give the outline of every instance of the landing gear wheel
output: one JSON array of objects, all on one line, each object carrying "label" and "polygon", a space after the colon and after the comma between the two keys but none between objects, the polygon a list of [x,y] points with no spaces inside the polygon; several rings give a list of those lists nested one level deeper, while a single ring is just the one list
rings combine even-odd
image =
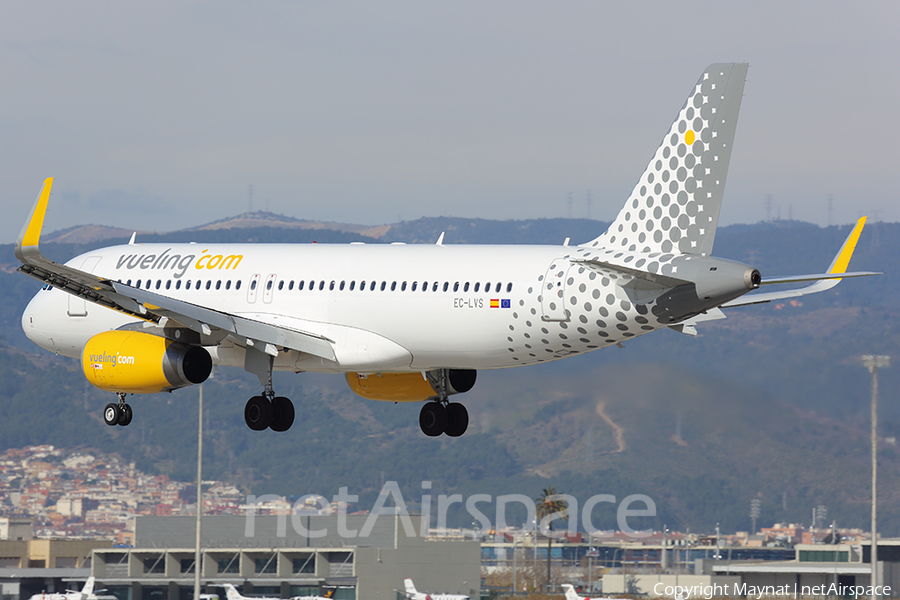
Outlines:
[{"label": "landing gear wheel", "polygon": [[248,400],[245,407],[244,415],[247,426],[254,431],[262,431],[269,427],[273,416],[273,408],[271,402],[262,396],[254,396]]},{"label": "landing gear wheel", "polygon": [[293,423],[295,415],[294,407],[290,399],[283,397],[275,397],[272,401],[273,416],[269,425],[269,428],[277,432],[283,432],[289,430]]},{"label": "landing gear wheel", "polygon": [[118,411],[118,415],[117,424],[120,426],[127,426],[131,423],[133,416],[133,412],[131,406],[128,404],[123,404],[117,407]]},{"label": "landing gear wheel", "polygon": [[446,408],[447,422],[445,430],[446,435],[453,437],[458,437],[464,434],[467,429],[468,423],[468,415],[467,410],[463,404],[459,403],[449,403]]},{"label": "landing gear wheel", "polygon": [[430,401],[425,403],[420,412],[419,419],[420,428],[425,435],[432,437],[440,436],[445,430],[447,423],[447,412],[443,405],[438,402]]},{"label": "landing gear wheel", "polygon": [[104,421],[108,426],[116,426],[118,423],[120,412],[118,404],[114,403],[109,403],[104,409],[103,415]]}]

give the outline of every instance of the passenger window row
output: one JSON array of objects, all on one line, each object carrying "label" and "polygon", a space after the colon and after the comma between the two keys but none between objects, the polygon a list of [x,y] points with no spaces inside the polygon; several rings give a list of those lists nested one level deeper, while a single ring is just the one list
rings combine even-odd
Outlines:
[{"label": "passenger window row", "polygon": [[[147,290],[154,289],[158,290],[163,289],[168,290],[173,289],[178,290],[182,289],[182,282],[180,279],[175,281],[173,286],[173,280],[153,280],[149,279],[145,280],[137,279],[133,287],[147,289]],[[197,280],[193,282],[187,279],[184,283],[184,289],[188,290],[193,289],[198,290],[203,289],[210,290],[212,289],[219,290],[223,288],[223,280],[214,280]],[[232,281],[227,279],[224,283],[224,289],[229,291],[232,287]],[[234,290],[241,290],[241,280],[234,281]],[[128,279],[125,284],[132,287],[132,279]]]},{"label": "passenger window row", "polygon": [[[395,281],[389,283],[385,281],[378,282],[362,280],[358,282],[354,280],[348,281],[342,281],[308,280],[301,280],[296,282],[296,291],[311,290],[325,290],[354,291],[388,291],[408,291],[435,292],[439,291],[448,292],[452,288],[452,292],[459,292],[461,287],[463,292],[478,292],[483,289],[483,293],[490,293],[493,285],[489,282],[483,283],[457,282],[431,282],[430,287],[428,281],[399,282]],[[288,281],[282,280],[278,282],[277,289],[291,291],[295,289],[295,280]],[[497,282],[494,286],[494,293],[501,293],[504,283]],[[270,279],[266,284],[266,289],[271,290],[275,282]],[[506,283],[506,289],[507,293],[512,291],[512,283]],[[255,289],[255,280],[251,285],[251,289]]]},{"label": "passenger window row", "polygon": [[[332,290],[387,291],[399,291],[446,292],[451,291],[456,292],[476,292],[491,293],[493,283],[469,282],[439,282],[417,281],[409,282],[365,281],[342,281],[308,280],[291,281],[280,280],[276,288],[283,291],[286,286],[288,291],[319,290]],[[140,279],[135,280],[127,279],[126,285],[149,290],[153,289],[178,290],[182,289],[182,280],[164,280]],[[225,291],[232,289],[232,280],[195,280],[185,280],[183,286],[185,290],[220,290],[224,287]],[[493,285],[493,293],[501,293],[505,284],[498,282]],[[266,290],[273,290],[274,280],[269,279],[266,284]],[[233,287],[236,291],[241,289],[241,280],[236,280]],[[250,282],[250,289],[254,291],[257,287],[257,279]],[[512,292],[512,283],[506,283],[505,288],[507,293]]]}]

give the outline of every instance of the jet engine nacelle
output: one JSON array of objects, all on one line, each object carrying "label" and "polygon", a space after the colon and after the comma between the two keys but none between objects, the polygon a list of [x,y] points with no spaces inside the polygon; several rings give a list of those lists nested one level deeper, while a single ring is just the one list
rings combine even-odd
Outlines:
[{"label": "jet engine nacelle", "polygon": [[[424,377],[421,372],[413,373],[380,373],[364,374],[352,372],[346,375],[348,383],[353,392],[362,397],[373,400],[400,402],[423,401],[439,395],[441,370],[429,371]],[[469,391],[474,385],[476,378],[476,370],[450,369],[446,371],[447,396]]]},{"label": "jet engine nacelle", "polygon": [[212,367],[212,360],[208,352],[202,347],[183,344],[165,338],[142,332],[114,330],[101,333],[92,337],[85,346],[82,355],[82,364],[85,375],[92,385],[106,391],[134,393],[157,393],[201,383],[209,377]]}]

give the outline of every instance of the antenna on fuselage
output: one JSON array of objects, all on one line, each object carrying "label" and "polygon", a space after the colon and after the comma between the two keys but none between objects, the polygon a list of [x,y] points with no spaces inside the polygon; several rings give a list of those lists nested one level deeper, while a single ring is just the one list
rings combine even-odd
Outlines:
[{"label": "antenna on fuselage", "polygon": [[439,237],[436,243],[436,245],[440,245],[439,246],[443,245],[443,241],[445,233],[446,232],[442,232]]},{"label": "antenna on fuselage", "polygon": [[135,245],[136,236],[136,232],[133,232],[133,233],[128,243],[128,245]]}]

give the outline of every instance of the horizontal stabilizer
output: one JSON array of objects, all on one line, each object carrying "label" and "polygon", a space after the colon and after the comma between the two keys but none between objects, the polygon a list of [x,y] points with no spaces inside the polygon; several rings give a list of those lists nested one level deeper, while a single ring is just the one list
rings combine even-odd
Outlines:
[{"label": "horizontal stabilizer", "polygon": [[814,283],[797,289],[749,294],[723,304],[723,308],[765,303],[777,300],[792,298],[825,291],[834,287],[845,277],[859,277],[882,274],[875,272],[845,272],[848,266],[866,221],[866,217],[861,217],[841,247],[825,274],[793,276],[763,279],[760,285],[770,285],[813,281]]}]

